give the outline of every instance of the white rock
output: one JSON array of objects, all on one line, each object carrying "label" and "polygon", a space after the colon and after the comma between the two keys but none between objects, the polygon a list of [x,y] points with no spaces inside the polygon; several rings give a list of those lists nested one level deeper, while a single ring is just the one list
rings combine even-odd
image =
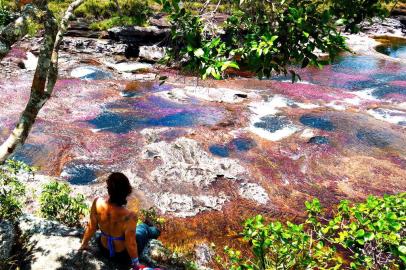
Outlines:
[{"label": "white rock", "polygon": [[135,62],[125,62],[117,64],[116,64],[105,62],[106,65],[112,68],[113,68],[119,72],[133,73],[139,71],[147,71],[152,69],[152,65],[151,64]]},{"label": "white rock", "polygon": [[158,61],[165,57],[166,52],[166,48],[163,47],[159,47],[155,45],[153,46],[140,46],[139,49],[139,57],[144,60],[151,61]]},{"label": "white rock", "polygon": [[[265,139],[273,141],[278,141],[288,137],[292,135],[297,132],[299,128],[288,120],[286,116],[277,115],[281,113],[280,108],[291,106],[295,104],[293,101],[279,95],[275,95],[267,101],[257,102],[251,103],[249,107],[252,112],[250,123],[251,123],[248,129],[250,131]],[[270,131],[260,127],[257,127],[255,124],[263,122],[265,117],[280,117],[286,124],[278,130]]]},{"label": "white rock", "polygon": [[83,79],[94,80],[107,79],[112,78],[112,74],[104,70],[89,66],[84,66],[86,67],[80,67],[76,68],[71,71],[71,76],[75,78],[79,78]]},{"label": "white rock", "polygon": [[26,57],[27,55],[27,59],[22,61],[24,64],[26,69],[31,71],[36,69],[38,61],[38,58],[30,52],[27,52]]},{"label": "white rock", "polygon": [[395,110],[391,109],[377,108],[375,109],[371,109],[367,111],[370,115],[379,120],[385,121],[394,124],[406,125],[406,111]]},{"label": "white rock", "polygon": [[251,99],[258,96],[250,91],[245,92],[227,88],[210,88],[195,86],[188,86],[181,88],[175,88],[169,91],[164,91],[157,94],[166,98],[180,102],[183,102],[191,98],[196,98],[202,100],[213,102],[230,103],[239,103],[243,102],[248,99]]},{"label": "white rock", "polygon": [[169,183],[174,186],[185,184],[189,184],[198,187],[207,187],[220,176],[231,179],[236,179],[241,177],[246,174],[246,170],[235,160],[227,158],[217,158],[204,151],[196,141],[182,137],[173,142],[169,143],[163,141],[147,145],[142,154],[144,159],[149,159],[160,158],[162,162],[151,174],[152,179],[159,184]]},{"label": "white rock", "polygon": [[265,204],[269,201],[269,197],[265,189],[259,185],[254,183],[245,183],[241,185],[239,192],[242,197],[251,200],[255,201],[260,204]]},{"label": "white rock", "polygon": [[201,212],[209,210],[221,210],[223,204],[227,201],[227,197],[223,195],[215,196],[206,195],[194,196],[184,194],[164,193],[162,194],[155,194],[154,197],[155,206],[163,213],[167,214],[171,214],[177,217],[189,217],[194,216]]}]

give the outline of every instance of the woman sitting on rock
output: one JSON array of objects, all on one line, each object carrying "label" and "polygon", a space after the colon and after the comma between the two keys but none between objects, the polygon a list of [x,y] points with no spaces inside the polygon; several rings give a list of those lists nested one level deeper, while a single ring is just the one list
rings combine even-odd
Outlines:
[{"label": "woman sitting on rock", "polygon": [[[97,229],[101,229],[101,235],[98,239],[98,244],[103,255],[108,256],[117,263],[131,263],[134,270],[143,269],[152,269],[140,264],[138,258],[149,239],[156,239],[159,235],[159,230],[144,223],[137,229],[137,225],[138,219],[136,214],[125,207],[127,203],[127,197],[132,193],[132,188],[128,179],[123,173],[113,173],[107,178],[108,199],[96,198],[93,203],[91,208],[90,217],[82,242],[81,249],[88,249],[90,239],[96,233]],[[140,242],[138,246],[136,242]]]}]

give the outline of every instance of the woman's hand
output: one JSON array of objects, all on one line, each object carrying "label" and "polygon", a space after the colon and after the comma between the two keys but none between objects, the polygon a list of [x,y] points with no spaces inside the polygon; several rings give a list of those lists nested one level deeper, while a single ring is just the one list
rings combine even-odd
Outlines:
[{"label": "woman's hand", "polygon": [[82,251],[89,250],[89,245],[87,242],[86,244],[82,244],[80,248],[79,247],[79,251]]}]

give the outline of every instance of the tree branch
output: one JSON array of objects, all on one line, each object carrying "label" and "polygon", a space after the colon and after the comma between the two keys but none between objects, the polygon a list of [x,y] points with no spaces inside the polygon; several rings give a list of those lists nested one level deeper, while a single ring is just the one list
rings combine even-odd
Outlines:
[{"label": "tree branch", "polygon": [[46,87],[46,91],[49,96],[51,96],[55,85],[57,80],[58,72],[58,67],[59,51],[63,38],[63,37],[67,30],[69,23],[70,19],[73,17],[73,13],[75,9],[79,7],[85,0],[76,0],[70,4],[63,17],[61,21],[59,26],[59,30],[57,34],[56,39],[52,53],[51,62],[49,70],[47,86]]},{"label": "tree branch", "polygon": [[[0,147],[0,164],[4,163],[9,156],[15,151],[18,146],[24,144],[40,110],[51,96],[58,76],[58,55],[60,46],[64,35],[68,26],[69,21],[72,16],[73,12],[84,0],[75,0],[68,8],[61,22],[59,27],[53,14],[43,2],[39,2],[41,8],[45,13],[44,27],[45,31],[43,44],[40,51],[37,67],[34,76],[31,88],[31,93],[30,98],[15,128],[12,133]],[[22,37],[20,33],[17,37]],[[15,36],[14,40],[18,40]]]}]

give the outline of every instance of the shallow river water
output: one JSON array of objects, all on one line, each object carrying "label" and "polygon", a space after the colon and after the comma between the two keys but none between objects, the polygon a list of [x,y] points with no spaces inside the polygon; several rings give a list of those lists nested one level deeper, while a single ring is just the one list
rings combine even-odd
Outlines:
[{"label": "shallow river water", "polygon": [[[123,171],[130,176],[137,190],[133,196],[131,206],[156,206],[168,220],[163,239],[177,245],[190,246],[205,240],[228,243],[244,218],[259,213],[288,218],[303,215],[303,201],[316,196],[328,207],[341,199],[359,200],[370,194],[394,193],[406,190],[406,65],[370,56],[357,56],[347,55],[321,70],[311,68],[298,71],[303,81],[292,85],[287,78],[278,77],[273,80],[233,79],[220,82],[210,81],[188,86],[173,82],[160,86],[154,82],[141,82],[118,79],[101,67],[80,67],[88,71],[81,79],[73,67],[67,68],[70,73],[59,80],[53,97],[42,110],[26,144],[15,154],[15,158],[40,167],[40,173],[60,177],[74,186],[93,186],[99,191],[103,177],[110,171]],[[0,78],[0,136],[4,139],[10,132],[28,97],[31,74],[8,79]],[[100,193],[88,193],[89,198]]]}]

